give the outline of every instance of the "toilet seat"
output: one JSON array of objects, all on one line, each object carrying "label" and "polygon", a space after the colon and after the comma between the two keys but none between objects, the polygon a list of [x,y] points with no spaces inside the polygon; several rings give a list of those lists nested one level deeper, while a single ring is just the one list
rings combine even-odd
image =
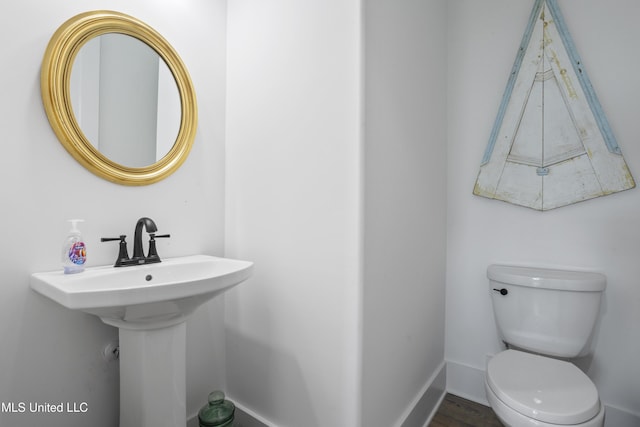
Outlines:
[{"label": "toilet seat", "polygon": [[600,405],[600,410],[595,417],[585,422],[568,426],[563,426],[559,424],[553,424],[540,421],[526,416],[505,405],[494,393],[485,380],[485,385],[486,395],[492,409],[505,427],[560,427],[604,427],[605,410],[604,405]]},{"label": "toilet seat", "polygon": [[493,357],[489,362],[487,368],[487,385],[499,400],[513,410],[527,417],[546,423],[557,425],[579,424],[594,418],[601,410],[597,390],[589,378],[572,363],[514,350],[506,350]]}]

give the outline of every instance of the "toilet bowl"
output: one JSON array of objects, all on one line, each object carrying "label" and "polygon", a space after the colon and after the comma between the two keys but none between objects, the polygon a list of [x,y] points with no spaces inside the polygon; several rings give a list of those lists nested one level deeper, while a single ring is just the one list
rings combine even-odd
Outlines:
[{"label": "toilet bowl", "polygon": [[486,394],[490,404],[499,419],[508,427],[532,426],[547,427],[569,426],[584,427],[602,427],[604,423],[604,409],[599,400],[596,388],[589,378],[574,365],[568,362],[514,350],[506,350],[493,357],[488,364],[485,384]]}]

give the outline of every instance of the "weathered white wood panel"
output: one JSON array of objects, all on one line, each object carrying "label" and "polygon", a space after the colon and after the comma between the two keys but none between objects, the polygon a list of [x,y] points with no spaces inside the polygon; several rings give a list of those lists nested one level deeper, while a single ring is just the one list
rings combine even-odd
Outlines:
[{"label": "weathered white wood panel", "polygon": [[537,0],[517,56],[476,182],[474,194],[540,210],[546,210],[632,188],[635,184],[620,151],[593,89],[574,47],[555,0]]}]

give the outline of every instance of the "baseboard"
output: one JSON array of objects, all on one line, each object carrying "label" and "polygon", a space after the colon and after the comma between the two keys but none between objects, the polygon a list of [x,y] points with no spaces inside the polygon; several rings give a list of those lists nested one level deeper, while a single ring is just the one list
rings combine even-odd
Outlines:
[{"label": "baseboard", "polygon": [[640,426],[640,415],[636,414],[605,404],[605,427],[635,427]]},{"label": "baseboard", "polygon": [[[435,373],[431,377],[409,406],[396,425],[396,427],[426,427],[434,416],[440,404],[446,393],[447,375],[446,365],[443,361]],[[277,426],[250,410],[237,403],[231,396],[229,400],[234,401],[236,406],[235,417],[236,427],[277,427]],[[187,427],[199,427],[198,416],[195,414],[188,418]]]},{"label": "baseboard", "polygon": [[[396,427],[427,427],[447,392],[489,407],[485,394],[484,385],[485,371],[481,369],[453,361],[445,361],[418,394],[396,425]],[[640,415],[609,405],[605,404],[606,415],[605,420],[605,427],[635,427],[640,426]],[[236,403],[236,420],[238,427],[276,427],[274,424]],[[187,427],[199,427],[198,417],[196,413],[188,419]]]},{"label": "baseboard", "polygon": [[[256,414],[251,411],[241,407],[236,403],[236,408],[234,416],[234,427],[274,427],[276,426],[262,419]],[[188,418],[186,427],[199,427],[198,415],[196,414]]]},{"label": "baseboard", "polygon": [[440,404],[446,393],[447,373],[444,361],[427,382],[411,403],[396,425],[396,427],[423,427],[427,426],[435,414]]},{"label": "baseboard", "polygon": [[486,398],[484,385],[485,377],[485,371],[479,368],[456,362],[450,361],[446,361],[447,381],[447,392],[489,407],[489,404]]},{"label": "baseboard", "polygon": [[199,424],[198,415],[196,414],[187,418],[187,420],[186,427],[199,427]]},{"label": "baseboard", "polygon": [[[447,392],[489,407],[489,404],[486,398],[484,385],[485,379],[485,371],[479,368],[456,362],[450,361],[446,361],[446,366]],[[605,427],[635,427],[640,426],[640,415],[635,414],[618,408],[605,403]]]},{"label": "baseboard", "polygon": [[272,423],[250,410],[241,406],[242,405],[236,405],[236,417],[235,415],[236,427],[276,427],[276,425]]}]

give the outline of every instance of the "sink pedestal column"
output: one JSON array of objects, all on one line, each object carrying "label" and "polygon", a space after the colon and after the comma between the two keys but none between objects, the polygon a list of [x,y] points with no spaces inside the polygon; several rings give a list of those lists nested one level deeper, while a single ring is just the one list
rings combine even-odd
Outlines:
[{"label": "sink pedestal column", "polygon": [[119,324],[120,366],[120,427],[173,427],[186,425],[186,323],[183,322],[163,328],[146,330],[128,329]]}]

